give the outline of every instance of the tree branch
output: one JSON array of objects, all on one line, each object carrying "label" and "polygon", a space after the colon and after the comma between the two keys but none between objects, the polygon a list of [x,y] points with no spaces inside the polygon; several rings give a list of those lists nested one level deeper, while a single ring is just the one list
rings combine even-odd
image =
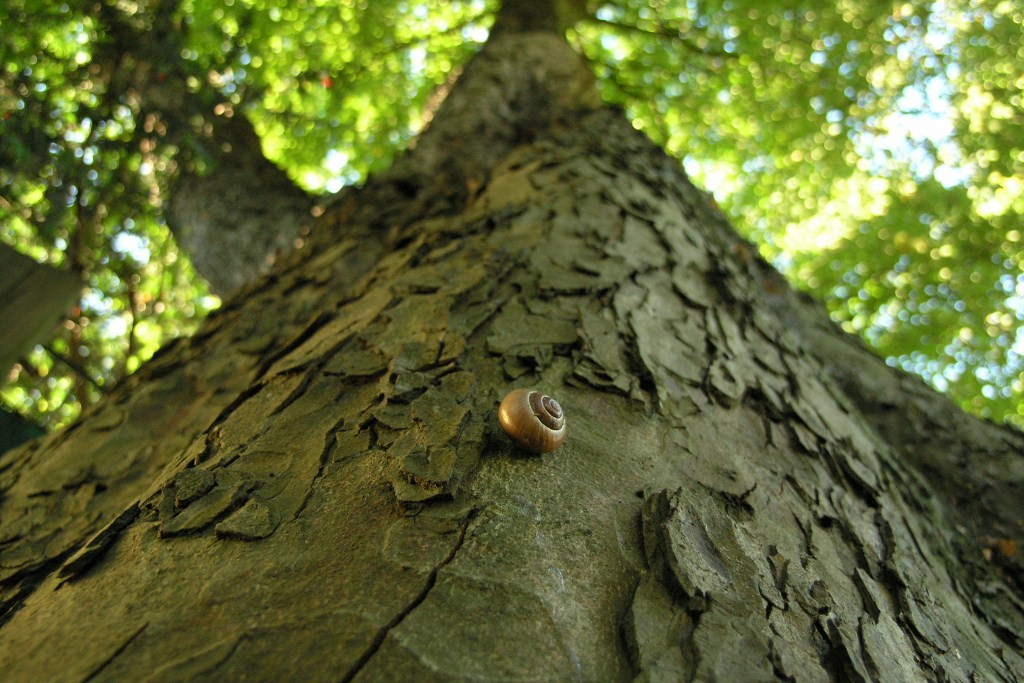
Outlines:
[{"label": "tree branch", "polygon": [[[60,353],[51,346],[47,344],[39,345],[55,360],[64,365],[78,376],[92,385],[103,394],[109,393],[109,390],[101,383],[89,374],[89,372],[82,365],[68,357]],[[41,376],[38,369],[26,359],[20,359],[19,363],[28,368],[34,373]]]},{"label": "tree branch", "polygon": [[681,30],[668,27],[660,27],[656,30],[641,27],[637,25],[591,16],[590,21],[634,33],[638,33],[643,35],[669,39],[681,45],[694,54],[710,57],[718,57],[735,59],[736,55],[719,48],[712,48],[702,47],[695,43],[693,39],[684,35]]}]

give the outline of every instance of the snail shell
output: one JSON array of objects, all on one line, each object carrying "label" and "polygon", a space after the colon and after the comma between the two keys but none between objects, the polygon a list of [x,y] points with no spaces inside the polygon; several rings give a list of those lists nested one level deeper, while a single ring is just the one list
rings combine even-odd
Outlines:
[{"label": "snail shell", "polygon": [[526,449],[535,453],[545,453],[557,449],[566,439],[566,429],[564,413],[559,403],[554,399],[537,391],[526,389],[516,389],[505,396],[500,405],[498,415],[501,426],[510,437]]}]

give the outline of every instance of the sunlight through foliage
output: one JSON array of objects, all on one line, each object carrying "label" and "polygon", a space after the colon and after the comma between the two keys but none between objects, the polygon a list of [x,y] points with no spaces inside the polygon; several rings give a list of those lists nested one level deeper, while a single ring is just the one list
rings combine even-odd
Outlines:
[{"label": "sunlight through foliage", "polygon": [[[1024,200],[1024,9],[1006,0],[916,2],[622,1],[589,4],[569,36],[590,61],[607,102],[623,106],[636,125],[678,157],[741,229],[798,286],[824,299],[838,323],[868,340],[892,364],[917,373],[975,413],[1024,424],[1024,281],[1022,247]],[[40,343],[11,370],[0,393],[3,405],[49,425],[65,424],[173,337],[188,334],[218,302],[176,246],[165,221],[164,202],[179,173],[203,170],[210,162],[208,112],[241,111],[259,131],[264,153],[309,192],[334,192],[383,170],[428,120],[447,81],[485,41],[497,2],[200,0],[73,3],[9,0],[0,14],[0,240],[37,259],[83,275],[83,295],[55,338]]]}]

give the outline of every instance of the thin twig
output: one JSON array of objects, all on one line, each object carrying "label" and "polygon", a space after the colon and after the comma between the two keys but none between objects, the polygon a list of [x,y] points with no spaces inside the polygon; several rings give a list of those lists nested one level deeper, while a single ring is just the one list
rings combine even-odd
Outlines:
[{"label": "thin twig", "polygon": [[[109,393],[104,385],[91,376],[88,372],[82,365],[58,352],[50,346],[42,343],[41,347],[53,358],[72,370],[75,374],[91,384],[99,391],[104,394]],[[22,360],[18,362],[29,369],[38,376],[42,376],[38,369],[26,360]]]},{"label": "thin twig", "polygon": [[734,58],[737,56],[720,48],[703,48],[698,45],[690,38],[677,29],[666,27],[655,30],[641,27],[637,25],[601,18],[593,17],[589,20],[619,29],[650,36],[669,39],[683,46],[692,52],[704,56],[713,57]]}]

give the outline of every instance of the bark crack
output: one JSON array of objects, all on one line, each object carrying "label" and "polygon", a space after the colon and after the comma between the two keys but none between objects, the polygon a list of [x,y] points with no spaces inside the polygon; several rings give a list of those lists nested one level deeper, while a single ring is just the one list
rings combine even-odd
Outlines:
[{"label": "bark crack", "polygon": [[304,343],[336,316],[322,312],[313,318],[299,334],[281,348],[267,356],[260,365],[256,373],[255,381],[261,380],[277,361],[286,356]]},{"label": "bark crack", "polygon": [[61,566],[56,574],[59,581],[57,590],[66,583],[82,575],[97,563],[113,543],[120,537],[121,533],[137,519],[140,513],[140,504],[136,501],[92,537]]},{"label": "bark crack", "polygon": [[401,624],[417,607],[423,603],[436,583],[440,570],[452,562],[464,543],[468,529],[478,510],[474,507],[469,513],[460,531],[459,536],[447,556],[443,559],[431,570],[423,587],[417,595],[385,625],[379,629],[373,640],[367,648],[359,658],[342,678],[342,683],[348,683],[364,668],[369,661],[379,650],[389,633]]},{"label": "bark crack", "polygon": [[296,510],[292,518],[293,520],[297,519],[303,512],[311,499],[317,484],[323,476],[326,467],[330,460],[331,455],[337,446],[337,435],[345,422],[344,417],[334,424],[327,434],[325,438],[324,448],[322,449],[317,472],[311,481],[305,495]]},{"label": "bark crack", "polygon": [[132,642],[148,628],[149,623],[147,622],[136,630],[102,662],[83,678],[83,683],[93,680],[98,676],[119,656],[125,651]]},{"label": "bark crack", "polygon": [[0,582],[0,588],[9,591],[5,594],[0,594],[0,627],[5,626],[24,605],[25,600],[36,590],[41,583],[77,552],[78,548],[73,546],[51,558],[42,561],[30,562]]}]

